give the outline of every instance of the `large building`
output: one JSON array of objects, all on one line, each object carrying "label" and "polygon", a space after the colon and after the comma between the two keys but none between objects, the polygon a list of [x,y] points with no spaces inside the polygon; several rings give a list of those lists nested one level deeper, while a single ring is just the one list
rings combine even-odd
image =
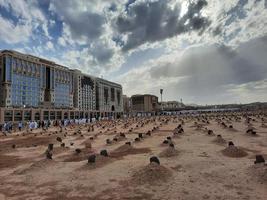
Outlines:
[{"label": "large building", "polygon": [[142,95],[135,95],[131,96],[131,112],[134,113],[156,113],[158,110],[159,109],[158,104],[158,97],[154,95],[146,94]]},{"label": "large building", "polygon": [[105,80],[101,78],[96,78],[96,108],[97,110],[106,111],[110,111],[114,112],[115,111],[123,111],[122,89],[121,85]]},{"label": "large building", "polygon": [[122,88],[119,84],[85,74],[78,70],[73,70],[55,63],[51,61],[30,55],[20,53],[15,51],[4,50],[0,52],[0,123],[7,121],[34,120],[73,118],[91,117],[116,115],[123,112],[122,97]]},{"label": "large building", "polygon": [[87,110],[96,110],[96,78],[88,75],[82,74],[82,72],[78,70],[74,70],[74,107],[77,108]]}]

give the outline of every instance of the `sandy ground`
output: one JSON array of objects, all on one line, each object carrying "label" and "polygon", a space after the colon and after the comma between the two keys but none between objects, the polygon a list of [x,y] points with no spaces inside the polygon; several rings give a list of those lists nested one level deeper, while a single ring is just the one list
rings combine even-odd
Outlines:
[{"label": "sandy ground", "polygon": [[[12,136],[0,136],[0,199],[37,199],[41,200],[64,199],[96,199],[103,200],[126,199],[130,200],[149,199],[164,199],[172,200],[183,199],[187,200],[204,199],[215,199],[224,200],[240,199],[245,200],[250,199],[267,200],[267,166],[263,164],[254,164],[256,154],[261,154],[267,159],[267,117],[263,115],[250,115],[250,122],[240,113],[227,114],[211,114],[200,117],[193,117],[189,116],[179,117],[143,118],[112,122],[102,122],[94,125],[94,131],[88,132],[88,126],[69,127],[61,133],[59,128],[50,128],[49,131],[35,130],[31,133],[12,133]],[[45,152],[49,143],[54,143],[53,160],[45,159]],[[88,155],[96,154],[96,163],[88,164]],[[151,156],[158,156],[161,165],[149,162]],[[174,134],[174,129],[181,123],[184,133]],[[169,135],[172,139],[167,141],[174,144],[174,148],[162,143]],[[105,148],[110,156],[105,157],[98,154]],[[254,128],[256,136],[245,132],[249,128]],[[234,143],[236,149],[229,149],[228,144],[229,140]],[[66,147],[61,147],[57,137],[61,138]],[[143,138],[136,142],[139,133],[143,133]],[[106,145],[106,139],[110,139],[112,143]],[[126,138],[120,137],[120,133],[125,133]],[[82,151],[79,153],[75,152],[78,147]],[[218,140],[218,133],[223,137]],[[145,134],[149,131],[151,132],[151,136]],[[124,144],[130,141],[131,145]],[[115,136],[118,141],[113,141]],[[230,124],[234,128],[229,128]]]}]

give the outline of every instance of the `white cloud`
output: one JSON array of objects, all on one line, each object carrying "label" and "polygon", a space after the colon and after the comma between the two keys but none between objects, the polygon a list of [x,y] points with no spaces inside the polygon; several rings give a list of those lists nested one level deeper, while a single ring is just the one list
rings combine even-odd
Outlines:
[{"label": "white cloud", "polygon": [[54,46],[52,42],[50,41],[49,40],[46,44],[47,49],[50,50],[54,50]]},{"label": "white cloud", "polygon": [[63,37],[59,37],[58,39],[58,43],[62,46],[66,46],[66,42],[64,38]]},{"label": "white cloud", "polygon": [[130,95],[141,93],[150,93],[159,95],[159,89],[164,88],[165,93],[164,97],[170,100],[183,98],[186,102],[207,103],[219,103],[248,102],[257,100],[262,101],[266,101],[267,97],[265,92],[267,85],[266,77],[267,75],[267,69],[265,66],[267,60],[264,54],[266,51],[267,37],[260,38],[241,44],[235,50],[229,47],[219,45],[207,46],[203,46],[199,45],[183,51],[172,52],[157,59],[148,61],[147,63],[120,76],[116,80],[124,86],[125,94]]},{"label": "white cloud", "polygon": [[[28,41],[32,35],[33,31],[37,29],[38,27],[42,30],[44,35],[48,38],[50,38],[48,30],[48,24],[46,19],[42,12],[38,7],[37,2],[31,0],[26,2],[22,0],[1,0],[0,2],[0,6],[4,8],[8,11],[15,17],[17,18],[18,22],[16,22],[16,23],[9,19],[4,18],[0,14],[1,18],[1,24],[5,26],[1,27],[1,29],[5,32],[9,31],[10,35],[14,34],[14,36],[9,36],[5,33],[2,33],[2,35],[1,40],[2,40],[8,43],[15,43]],[[12,29],[15,31],[10,31],[8,30]],[[7,28],[6,29],[5,31],[3,27]]]},{"label": "white cloud", "polygon": [[31,26],[30,24],[20,24],[14,25],[13,22],[4,18],[0,15],[0,25],[1,29],[0,34],[0,40],[10,44],[22,42],[27,42],[32,33]]}]

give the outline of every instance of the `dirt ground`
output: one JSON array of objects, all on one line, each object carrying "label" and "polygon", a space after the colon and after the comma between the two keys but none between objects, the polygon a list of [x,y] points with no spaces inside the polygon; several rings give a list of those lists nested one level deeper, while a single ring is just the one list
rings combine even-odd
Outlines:
[{"label": "dirt ground", "polygon": [[[172,116],[141,118],[132,118],[127,120],[107,121],[94,124],[94,131],[88,131],[90,125],[81,125],[74,127],[68,127],[61,132],[59,128],[51,128],[47,131],[35,130],[29,133],[23,132],[13,133],[7,136],[0,135],[0,199],[36,199],[41,200],[64,199],[74,199],[114,200],[118,199],[137,200],[146,199],[161,200],[184,200],[207,199],[230,200],[234,199],[247,200],[267,200],[267,165],[254,163],[256,155],[261,154],[267,161],[267,114],[251,114],[247,116],[242,113],[210,113],[200,116]],[[49,143],[54,143],[53,160],[46,159],[45,152]],[[150,162],[151,156],[157,156],[161,165]],[[88,163],[88,155],[96,155],[94,163]],[[107,150],[108,157],[100,155],[101,150]],[[247,133],[247,129],[253,129],[256,134]],[[176,130],[179,124],[185,132]],[[234,146],[228,147],[229,140],[233,142]],[[60,136],[62,142],[58,141]],[[106,143],[108,138],[110,144]],[[219,139],[217,135],[222,135]],[[64,143],[64,148],[60,145]]]}]

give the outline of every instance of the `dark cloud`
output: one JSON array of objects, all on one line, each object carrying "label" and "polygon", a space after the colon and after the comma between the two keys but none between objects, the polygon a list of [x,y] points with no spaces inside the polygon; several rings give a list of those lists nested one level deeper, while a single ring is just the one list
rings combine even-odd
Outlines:
[{"label": "dark cloud", "polygon": [[110,61],[110,60],[113,56],[115,52],[114,53],[114,49],[110,48],[107,48],[106,45],[100,44],[102,43],[97,43],[96,45],[89,49],[89,53],[93,56],[95,64],[105,64]]},{"label": "dark cloud", "polygon": [[73,38],[75,39],[79,39],[83,37],[86,37],[89,41],[95,39],[96,39],[102,34],[104,30],[103,25],[105,23],[105,19],[102,15],[88,11],[83,11],[79,10],[78,1],[66,0],[55,0],[50,2],[52,3],[52,4],[56,10],[56,12],[69,27]]},{"label": "dark cloud", "polygon": [[117,6],[113,1],[108,9],[109,11],[116,12],[117,10]]},{"label": "dark cloud", "polygon": [[222,32],[222,27],[223,26],[219,25],[214,29],[212,31],[213,36],[220,35]]},{"label": "dark cloud", "polygon": [[125,11],[129,12],[127,11],[129,11],[129,6],[135,2],[137,0],[128,0],[126,4],[125,5]]},{"label": "dark cloud", "polygon": [[227,86],[231,85],[231,88],[235,88],[235,86],[242,86],[243,84],[254,83],[267,79],[267,58],[266,54],[267,50],[267,36],[255,39],[242,44],[235,50],[229,47],[222,45],[215,45],[204,47],[196,47],[188,49],[181,58],[177,59],[174,63],[166,63],[150,69],[150,75],[153,80],[154,79],[174,77],[178,78],[185,77],[185,79],[177,84],[171,85],[169,89],[173,92],[173,90],[177,91],[185,96],[194,96],[202,99],[203,102],[209,102],[208,98],[212,99],[215,103],[217,97],[223,98],[223,94],[227,94]]},{"label": "dark cloud", "polygon": [[177,2],[173,9],[169,5],[171,0],[165,0],[151,1],[145,0],[133,1],[133,0],[128,2],[127,11],[122,14],[116,19],[115,28],[119,34],[127,34],[128,38],[124,45],[122,49],[125,51],[136,47],[147,42],[153,42],[163,40],[186,32],[193,31],[197,31],[201,32],[210,24],[209,20],[201,15],[201,11],[207,4],[207,0],[199,0],[196,2],[192,2],[189,4],[187,13],[184,16],[180,17],[180,4]]},{"label": "dark cloud", "polygon": [[[80,8],[84,3],[88,8],[91,3],[93,7],[93,5],[97,3],[96,1],[86,2],[88,1],[58,0],[53,0],[51,3],[55,10],[57,15],[61,17],[63,22],[69,27],[71,34],[72,40],[78,40],[80,39],[85,40],[86,45],[84,46],[89,46],[88,54],[92,57],[92,64],[97,65],[103,65],[108,64],[114,55],[116,51],[106,43],[101,41],[100,38],[104,33],[105,29],[103,25],[106,23],[104,14],[100,12],[96,13],[92,11]],[[109,11],[116,12],[117,10],[117,5],[112,1],[108,8]]]},{"label": "dark cloud", "polygon": [[226,26],[230,25],[232,22],[237,20],[238,19],[244,19],[247,15],[247,11],[248,10],[244,9],[245,4],[246,6],[248,2],[248,0],[239,0],[236,5],[227,12],[226,11],[226,16],[229,16],[225,23]]}]

